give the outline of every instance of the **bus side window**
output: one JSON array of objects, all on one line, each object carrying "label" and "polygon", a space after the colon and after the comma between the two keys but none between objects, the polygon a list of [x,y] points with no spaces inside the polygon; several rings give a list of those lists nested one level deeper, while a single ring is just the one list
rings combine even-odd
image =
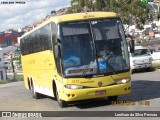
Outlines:
[{"label": "bus side window", "polygon": [[56,26],[53,22],[51,25],[52,35],[52,40],[53,46],[55,44],[56,40]]},{"label": "bus side window", "polygon": [[50,24],[48,24],[46,25],[40,29],[40,34],[37,36],[39,36],[38,39],[39,37],[38,43],[40,44],[38,44],[41,52],[42,51],[47,50],[51,48],[50,45],[51,47],[51,37]]},{"label": "bus side window", "polygon": [[20,44],[21,50],[22,55],[24,55],[24,38],[20,40]]},{"label": "bus side window", "polygon": [[51,24],[48,24],[46,27],[46,44],[45,45],[47,50],[51,50],[51,26],[50,28]]},{"label": "bus side window", "polygon": [[30,52],[28,53],[34,53],[34,41],[35,35],[36,34],[32,33],[30,39]]},{"label": "bus side window", "polygon": [[24,41],[24,55],[27,55],[28,53],[28,39],[25,38]]},{"label": "bus side window", "polygon": [[27,43],[27,36],[26,38],[25,36],[24,40],[23,44],[24,42],[23,51],[24,51],[23,54],[26,55],[27,53],[27,46],[26,41]]},{"label": "bus side window", "polygon": [[33,52],[36,53],[37,51],[38,40],[37,36],[38,38],[37,32],[34,37],[33,44]]},{"label": "bus side window", "polygon": [[41,38],[41,33],[39,33],[37,37],[37,52],[40,52],[41,50],[40,40]]}]

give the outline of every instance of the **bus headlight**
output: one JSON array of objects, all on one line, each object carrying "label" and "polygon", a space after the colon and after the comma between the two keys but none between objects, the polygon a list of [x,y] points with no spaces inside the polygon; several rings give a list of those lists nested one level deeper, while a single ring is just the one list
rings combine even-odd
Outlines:
[{"label": "bus headlight", "polygon": [[84,87],[80,85],[65,85],[65,88],[70,89],[82,89]]},{"label": "bus headlight", "polygon": [[123,84],[128,82],[131,81],[131,78],[125,78],[127,79],[123,79],[116,82],[118,84]]}]

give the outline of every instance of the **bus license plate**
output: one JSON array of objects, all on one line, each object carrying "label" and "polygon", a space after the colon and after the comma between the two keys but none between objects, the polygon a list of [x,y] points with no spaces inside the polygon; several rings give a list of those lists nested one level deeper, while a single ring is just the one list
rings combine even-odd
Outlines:
[{"label": "bus license plate", "polygon": [[102,95],[106,94],[106,90],[99,90],[101,91],[97,91],[96,90],[95,95]]}]

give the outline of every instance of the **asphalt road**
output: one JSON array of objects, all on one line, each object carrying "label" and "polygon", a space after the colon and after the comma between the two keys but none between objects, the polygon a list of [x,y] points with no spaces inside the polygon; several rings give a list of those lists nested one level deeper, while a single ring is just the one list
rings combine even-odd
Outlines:
[{"label": "asphalt road", "polygon": [[[64,108],[60,108],[55,100],[49,97],[45,97],[41,99],[36,100],[32,98],[29,91],[25,89],[24,84],[24,82],[16,82],[5,84],[0,85],[0,111],[123,111],[160,111],[160,70],[156,70],[158,71],[146,72],[142,72],[134,73],[132,76],[132,93],[128,95],[119,96],[118,100],[115,105],[115,103],[111,103],[106,99],[102,99],[94,100],[89,102],[87,101],[82,102],[84,103],[80,103],[73,105],[68,106],[70,107]],[[57,118],[60,119],[62,118]]]}]

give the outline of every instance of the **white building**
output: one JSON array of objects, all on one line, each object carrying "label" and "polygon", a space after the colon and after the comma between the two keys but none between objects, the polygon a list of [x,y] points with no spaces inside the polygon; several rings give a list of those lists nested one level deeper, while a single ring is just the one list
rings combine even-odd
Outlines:
[{"label": "white building", "polygon": [[1,47],[0,49],[0,80],[6,80],[6,72],[4,63],[3,58],[3,51]]}]

